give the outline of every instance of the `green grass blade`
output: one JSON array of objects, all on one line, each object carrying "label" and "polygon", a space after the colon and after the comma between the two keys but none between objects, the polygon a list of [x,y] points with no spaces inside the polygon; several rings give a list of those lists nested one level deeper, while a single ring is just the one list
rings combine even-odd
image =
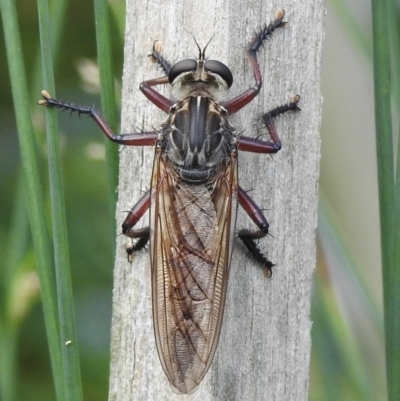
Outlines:
[{"label": "green grass blade", "polygon": [[393,238],[393,265],[390,271],[390,279],[391,287],[389,312],[390,326],[389,328],[390,332],[390,340],[389,340],[391,356],[390,378],[394,382],[390,384],[389,391],[390,396],[389,400],[398,400],[400,397],[400,385],[399,381],[400,375],[400,321],[398,309],[398,305],[400,305],[400,218],[400,141],[398,141],[396,168],[396,174],[394,206],[394,215],[393,219],[394,223]]},{"label": "green grass blade", "polygon": [[47,229],[42,185],[40,179],[36,148],[32,125],[26,75],[21,50],[21,44],[15,4],[12,0],[2,0],[1,7],[10,77],[12,89],[19,140],[27,203],[36,260],[41,286],[41,293],[47,333],[51,351],[51,359],[57,394],[59,393],[62,381],[61,356],[59,344],[59,331],[57,315],[56,300],[53,287],[53,275],[50,246],[50,240]]},{"label": "green grass blade", "polygon": [[391,69],[391,88],[392,102],[395,102],[395,110],[399,110],[400,104],[400,80],[398,79],[400,72],[400,23],[398,7],[398,2],[395,0],[388,0],[388,25],[390,40],[390,47]]},{"label": "green grass blade", "polygon": [[[65,205],[62,180],[61,162],[56,114],[55,110],[46,109],[46,123],[48,154],[50,194],[51,202],[52,225],[54,241],[54,252],[56,272],[57,293],[60,328],[61,349],[63,365],[65,401],[79,401],[83,399],[80,371],[79,358],[72,290],[66,220]],[[54,82],[48,5],[46,0],[38,0],[39,23],[42,61],[43,84],[50,92],[54,93]]]},{"label": "green grass blade", "polygon": [[16,392],[16,381],[17,359],[17,337],[18,339],[17,331],[15,326],[8,325],[4,324],[7,322],[0,321],[0,328],[1,335],[0,340],[0,353],[1,351],[0,370],[1,374],[0,381],[0,396],[3,401],[11,401],[16,400],[15,394]]},{"label": "green grass blade", "polygon": [[13,208],[10,227],[7,233],[7,238],[1,241],[1,254],[5,256],[0,261],[0,304],[2,307],[0,313],[0,385],[1,393],[0,398],[4,401],[10,401],[15,400],[17,385],[17,360],[18,356],[17,351],[19,322],[12,310],[15,308],[12,301],[14,297],[13,291],[17,286],[18,275],[23,257],[27,250],[29,242],[29,219],[26,206],[25,189],[22,173],[23,172],[19,170],[17,188],[13,201]]},{"label": "green grass blade", "polygon": [[[103,116],[115,133],[117,124],[116,121],[116,111],[114,87],[112,59],[109,13],[107,0],[94,0],[95,11],[96,27],[97,51],[100,75],[101,98],[102,110]],[[105,143],[107,164],[108,186],[111,219],[112,223],[112,242],[115,248],[115,210],[117,199],[117,195],[116,191],[118,184],[118,147],[106,138],[104,138]]]},{"label": "green grass blade", "polygon": [[[60,52],[60,44],[63,30],[68,13],[67,12],[68,0],[59,0],[51,2],[51,16],[50,20],[51,34],[52,50],[53,60],[57,60]],[[38,51],[32,70],[32,77],[31,96],[32,102],[37,102],[37,94],[43,89],[42,84],[41,62],[42,62],[40,51]]]},{"label": "green grass blade", "polygon": [[[394,170],[393,159],[393,149],[392,126],[390,94],[390,68],[389,39],[387,30],[386,5],[385,1],[377,0],[372,0],[373,10],[373,48],[375,105],[376,133],[378,168],[378,174],[381,210],[381,223],[384,235],[391,232],[392,223]],[[391,252],[384,248],[384,258],[390,261]]]},{"label": "green grass blade", "polygon": [[374,77],[375,105],[376,138],[377,150],[381,237],[384,302],[386,352],[386,361],[388,396],[389,401],[400,400],[400,383],[399,378],[400,350],[399,337],[400,339],[399,322],[400,316],[397,311],[397,305],[394,301],[399,288],[395,288],[397,278],[394,254],[395,249],[394,236],[394,170],[391,104],[390,61],[390,47],[388,23],[388,2],[381,0],[372,0],[373,45]]},{"label": "green grass blade", "polygon": [[[398,133],[397,140],[397,154],[394,193],[393,220],[393,264],[389,272],[390,290],[389,311],[388,311],[390,322],[389,321],[390,341],[389,339],[391,357],[389,395],[389,400],[400,399],[400,385],[399,381],[400,375],[400,343],[398,339],[400,338],[400,316],[396,307],[400,304],[400,205],[400,136]],[[399,110],[400,102],[400,82],[398,78],[400,71],[400,29],[398,8],[394,1],[389,1],[389,22],[391,49],[391,55],[392,99],[395,103],[394,110]]]}]

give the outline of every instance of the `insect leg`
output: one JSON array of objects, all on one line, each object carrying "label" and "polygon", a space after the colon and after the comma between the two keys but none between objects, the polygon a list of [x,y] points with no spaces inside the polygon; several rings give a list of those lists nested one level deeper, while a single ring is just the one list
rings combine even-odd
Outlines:
[{"label": "insect leg", "polygon": [[161,43],[157,39],[153,45],[152,53],[149,56],[152,60],[160,65],[166,76],[144,81],[140,85],[140,89],[142,92],[149,100],[163,111],[169,113],[171,107],[174,103],[173,101],[163,96],[159,92],[151,87],[164,84],[169,84],[168,75],[171,68],[171,64],[160,54],[161,47]]},{"label": "insect leg", "polygon": [[128,255],[128,260],[131,261],[131,255],[135,252],[140,250],[144,248],[148,242],[150,237],[150,228],[146,227],[139,229],[132,229],[142,217],[148,209],[150,205],[151,196],[151,192],[149,189],[142,197],[133,207],[126,218],[122,225],[122,230],[123,234],[130,238],[137,239],[137,242],[131,245],[125,247]]},{"label": "insect leg", "polygon": [[267,26],[267,25],[259,31],[247,46],[246,53],[253,71],[255,81],[255,85],[235,98],[222,105],[227,109],[229,115],[230,114],[234,113],[241,109],[256,97],[259,92],[262,85],[262,79],[257,57],[257,53],[264,40],[272,36],[272,34],[276,28],[282,27],[287,23],[283,21],[285,13],[283,10],[278,10],[275,15],[275,20]]},{"label": "insect leg", "polygon": [[239,150],[257,153],[277,153],[281,148],[281,142],[276,130],[274,123],[274,118],[289,111],[300,111],[298,104],[300,97],[299,95],[294,95],[288,104],[280,106],[264,114],[263,119],[271,139],[267,141],[243,136],[237,138],[237,145]]},{"label": "insect leg", "polygon": [[42,106],[60,108],[64,110],[69,110],[72,112],[78,112],[78,114],[87,114],[93,119],[107,137],[110,140],[117,143],[130,146],[154,146],[156,142],[157,136],[157,132],[142,132],[120,135],[114,134],[108,125],[97,110],[91,107],[79,105],[78,104],[66,102],[51,98],[47,91],[43,90],[41,93],[45,100],[40,100],[38,104]]},{"label": "insect leg", "polygon": [[154,104],[164,112],[169,113],[169,111],[174,102],[160,94],[160,93],[151,87],[155,86],[169,83],[167,75],[166,77],[161,77],[148,80],[142,82],[139,87],[143,94]]},{"label": "insect leg", "polygon": [[157,62],[167,77],[169,74],[170,70],[172,66],[170,62],[165,58],[161,55],[161,42],[157,40],[153,43],[153,48],[151,53],[149,56],[153,62]]},{"label": "insect leg", "polygon": [[250,196],[239,186],[238,191],[238,202],[253,221],[258,226],[259,230],[252,230],[242,229],[238,232],[238,236],[242,241],[257,263],[259,263],[264,270],[265,277],[271,277],[273,264],[261,251],[255,241],[262,238],[268,234],[269,225],[261,210]]}]

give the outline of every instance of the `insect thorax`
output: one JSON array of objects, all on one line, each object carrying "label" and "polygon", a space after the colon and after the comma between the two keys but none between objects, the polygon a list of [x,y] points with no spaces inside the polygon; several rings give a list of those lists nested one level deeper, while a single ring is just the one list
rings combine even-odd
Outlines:
[{"label": "insect thorax", "polygon": [[167,119],[162,126],[162,134],[164,142],[164,148],[169,159],[177,170],[184,181],[195,183],[202,183],[208,180],[223,159],[230,156],[233,146],[235,148],[234,129],[228,120],[226,110],[217,102],[208,96],[195,95],[189,96],[173,105]]}]

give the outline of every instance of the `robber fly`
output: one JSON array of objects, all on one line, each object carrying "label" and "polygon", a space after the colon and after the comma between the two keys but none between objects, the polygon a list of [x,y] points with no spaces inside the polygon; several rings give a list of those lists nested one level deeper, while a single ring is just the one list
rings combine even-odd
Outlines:
[{"label": "robber fly", "polygon": [[[172,386],[181,393],[193,392],[208,370],[215,352],[221,328],[235,229],[237,202],[244,209],[257,226],[256,230],[240,229],[237,234],[255,260],[270,277],[273,264],[258,248],[257,241],[267,235],[269,225],[261,210],[238,183],[237,160],[238,150],[250,152],[272,154],[281,150],[281,143],[274,125],[274,117],[289,111],[298,111],[299,95],[294,95],[288,104],[278,107],[263,115],[263,120],[270,137],[268,141],[237,135],[228,117],[243,108],[259,93],[262,81],[256,54],[263,41],[272,35],[275,29],[285,26],[283,10],[278,10],[273,22],[259,31],[247,46],[246,54],[254,74],[255,85],[230,101],[218,102],[213,94],[219,89],[231,87],[234,78],[228,67],[219,61],[206,59],[204,50],[199,49],[199,59],[184,59],[172,65],[160,54],[160,43],[156,40],[150,57],[164,70],[165,76],[141,82],[140,89],[148,99],[166,113],[167,117],[158,131],[115,135],[95,109],[53,99],[45,90],[40,105],[65,109],[89,115],[111,141],[128,146],[155,146],[155,153],[151,188],[130,211],[122,226],[123,234],[137,241],[127,247],[129,258],[150,241],[152,282],[153,322],[158,353],[164,370]],[[173,101],[160,94],[153,87],[168,83],[175,87],[179,86],[186,94],[182,100]],[[150,227],[139,229],[134,227],[150,206]]]}]

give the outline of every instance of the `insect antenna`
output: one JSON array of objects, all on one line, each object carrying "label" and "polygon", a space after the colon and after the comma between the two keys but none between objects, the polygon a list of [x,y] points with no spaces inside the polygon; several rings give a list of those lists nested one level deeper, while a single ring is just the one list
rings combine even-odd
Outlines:
[{"label": "insect antenna", "polygon": [[205,52],[208,46],[212,40],[214,36],[214,34],[207,43],[203,50],[202,50],[195,37],[191,32],[189,32],[191,35],[199,51],[199,60],[205,60]]},{"label": "insect antenna", "polygon": [[204,61],[205,59],[205,52],[208,46],[212,40],[214,36],[213,34],[212,37],[210,39],[207,43],[202,52],[201,56]]}]

